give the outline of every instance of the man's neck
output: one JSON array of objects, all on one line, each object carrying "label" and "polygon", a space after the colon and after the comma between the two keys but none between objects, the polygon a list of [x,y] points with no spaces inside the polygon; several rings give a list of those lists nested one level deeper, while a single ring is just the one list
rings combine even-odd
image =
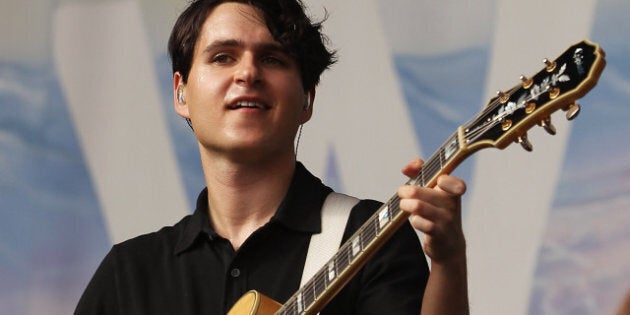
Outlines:
[{"label": "man's neck", "polygon": [[214,159],[202,156],[202,163],[204,170],[208,192],[209,217],[211,218],[211,224],[217,233],[230,241],[235,249],[239,248],[251,234],[271,219],[287,192],[292,179],[295,168],[295,161],[293,156],[274,159],[270,161],[251,163],[236,162],[225,159]]}]

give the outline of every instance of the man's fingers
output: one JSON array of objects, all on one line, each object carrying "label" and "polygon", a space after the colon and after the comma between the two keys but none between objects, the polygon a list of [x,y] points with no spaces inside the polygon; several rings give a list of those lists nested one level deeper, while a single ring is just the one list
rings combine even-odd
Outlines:
[{"label": "man's fingers", "polygon": [[407,164],[402,170],[402,173],[406,176],[410,178],[412,178],[416,176],[420,170],[423,164],[424,163],[422,159],[416,158],[418,159],[414,159]]},{"label": "man's fingers", "polygon": [[460,196],[464,194],[466,190],[466,185],[464,181],[458,178],[448,175],[443,175],[438,177],[437,186],[440,190],[452,195]]}]

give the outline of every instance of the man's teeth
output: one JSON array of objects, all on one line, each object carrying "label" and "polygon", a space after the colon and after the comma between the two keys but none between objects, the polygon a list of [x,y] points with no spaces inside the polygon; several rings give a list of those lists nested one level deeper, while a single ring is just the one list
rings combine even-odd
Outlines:
[{"label": "man's teeth", "polygon": [[263,109],[264,107],[264,105],[259,103],[254,102],[250,102],[242,101],[240,102],[238,102],[231,107],[234,108],[256,108]]}]

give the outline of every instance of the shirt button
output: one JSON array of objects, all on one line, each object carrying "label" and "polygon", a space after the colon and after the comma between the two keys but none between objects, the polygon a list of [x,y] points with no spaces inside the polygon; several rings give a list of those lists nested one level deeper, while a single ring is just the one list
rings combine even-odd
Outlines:
[{"label": "shirt button", "polygon": [[241,272],[240,271],[238,268],[235,268],[231,270],[230,275],[235,278],[239,277]]}]

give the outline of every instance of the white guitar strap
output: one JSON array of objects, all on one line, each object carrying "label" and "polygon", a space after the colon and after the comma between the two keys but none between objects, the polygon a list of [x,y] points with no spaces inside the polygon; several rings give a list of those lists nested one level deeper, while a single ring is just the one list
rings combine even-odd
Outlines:
[{"label": "white guitar strap", "polygon": [[309,247],[304,267],[300,286],[303,286],[308,280],[312,278],[315,274],[337,251],[340,245],[348,218],[352,208],[360,201],[357,198],[334,192],[332,192],[327,197],[322,207],[322,218],[321,220],[322,232],[311,236]]}]

